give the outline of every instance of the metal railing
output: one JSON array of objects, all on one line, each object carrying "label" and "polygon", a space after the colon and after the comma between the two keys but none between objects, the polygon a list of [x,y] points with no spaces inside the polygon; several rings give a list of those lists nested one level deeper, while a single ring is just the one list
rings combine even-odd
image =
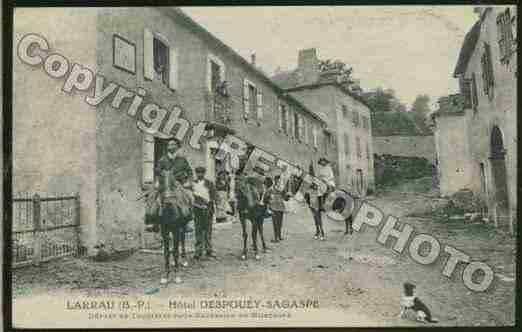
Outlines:
[{"label": "metal railing", "polygon": [[83,254],[79,244],[80,220],[80,202],[79,195],[55,197],[41,197],[37,194],[31,195],[24,193],[13,199],[12,236],[12,267],[18,267],[33,264],[37,265],[42,262],[61,257],[73,255],[77,256]]}]

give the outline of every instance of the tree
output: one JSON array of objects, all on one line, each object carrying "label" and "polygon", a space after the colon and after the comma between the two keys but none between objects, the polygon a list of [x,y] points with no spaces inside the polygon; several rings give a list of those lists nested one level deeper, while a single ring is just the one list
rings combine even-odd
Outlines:
[{"label": "tree", "polygon": [[429,106],[430,98],[427,94],[421,94],[416,97],[412,105],[411,111],[412,117],[418,127],[424,131],[430,131],[429,127],[427,123],[427,116],[431,111]]},{"label": "tree", "polygon": [[395,95],[395,91],[392,89],[384,89],[378,86],[375,90],[363,93],[362,96],[368,104],[372,112],[401,112],[406,111],[406,106],[400,102],[400,101]]}]

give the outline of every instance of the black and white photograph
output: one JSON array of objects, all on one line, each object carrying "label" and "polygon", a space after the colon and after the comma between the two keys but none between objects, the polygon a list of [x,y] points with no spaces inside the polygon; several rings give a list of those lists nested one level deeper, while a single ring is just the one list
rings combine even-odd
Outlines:
[{"label": "black and white photograph", "polygon": [[517,4],[408,5],[190,6],[91,6],[18,7],[12,2],[12,44],[3,54],[12,60],[2,87],[11,91],[3,114],[4,220],[4,276],[8,282],[6,328],[27,329],[167,328],[302,327],[514,327],[516,322],[517,202]]}]

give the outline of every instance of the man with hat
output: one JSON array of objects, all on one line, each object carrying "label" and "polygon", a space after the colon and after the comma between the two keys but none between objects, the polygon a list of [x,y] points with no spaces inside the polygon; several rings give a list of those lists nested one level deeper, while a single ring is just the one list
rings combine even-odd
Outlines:
[{"label": "man with hat", "polygon": [[166,275],[159,281],[163,284],[168,282],[170,267],[170,256],[169,239],[171,233],[174,241],[174,265],[177,270],[178,265],[179,251],[179,244],[187,222],[192,218],[192,198],[188,188],[192,179],[193,173],[191,168],[186,158],[181,154],[181,142],[175,138],[170,138],[167,142],[167,149],[165,154],[159,160],[155,168],[155,173],[158,179],[158,188],[160,195],[161,206],[160,211],[161,233],[163,241]]},{"label": "man with hat", "polygon": [[214,184],[212,181],[204,178],[206,170],[204,167],[196,167],[196,179],[193,183],[193,190],[194,200],[193,205],[196,239],[194,259],[200,259],[204,251],[207,257],[215,257],[213,253],[211,240],[212,234],[212,221],[215,209],[216,200],[217,196]]}]

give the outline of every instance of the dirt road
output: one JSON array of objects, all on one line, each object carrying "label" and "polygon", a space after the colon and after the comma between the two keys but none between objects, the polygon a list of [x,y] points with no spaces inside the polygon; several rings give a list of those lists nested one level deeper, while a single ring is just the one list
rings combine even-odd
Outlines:
[{"label": "dirt road", "polygon": [[[445,259],[440,259],[430,266],[423,266],[414,262],[405,251],[401,256],[390,249],[393,242],[384,246],[377,242],[377,230],[370,228],[344,236],[344,224],[329,219],[325,219],[326,241],[313,240],[314,228],[311,215],[306,207],[285,217],[283,242],[277,244],[269,243],[270,249],[258,262],[251,255],[247,261],[239,260],[241,246],[240,225],[235,223],[215,226],[213,241],[218,258],[214,260],[189,261],[190,266],[181,270],[182,283],[163,286],[154,296],[159,298],[186,297],[212,297],[223,298],[246,297],[270,299],[318,299],[321,309],[342,310],[346,315],[358,320],[354,325],[385,326],[414,326],[418,323],[398,318],[400,294],[403,281],[412,281],[417,285],[418,295],[427,304],[443,326],[483,325],[513,325],[515,315],[515,284],[513,280],[515,271],[515,238],[495,233],[491,228],[482,224],[446,223],[436,222],[428,218],[411,218],[406,215],[429,204],[430,199],[421,195],[406,195],[389,193],[384,196],[370,199],[373,204],[413,226],[417,232],[430,234],[441,242],[462,250],[476,260],[486,261],[498,273],[490,289],[483,293],[475,293],[465,287],[460,277],[462,269],[457,268],[451,281],[441,274]],[[18,303],[23,303],[24,298],[46,296],[57,291],[94,296],[140,296],[148,289],[159,286],[162,257],[154,254],[136,253],[112,262],[95,263],[87,259],[71,259],[47,264],[43,267],[18,270],[13,274],[14,294]],[[265,222],[265,237],[270,240],[273,234],[271,221]]]}]

